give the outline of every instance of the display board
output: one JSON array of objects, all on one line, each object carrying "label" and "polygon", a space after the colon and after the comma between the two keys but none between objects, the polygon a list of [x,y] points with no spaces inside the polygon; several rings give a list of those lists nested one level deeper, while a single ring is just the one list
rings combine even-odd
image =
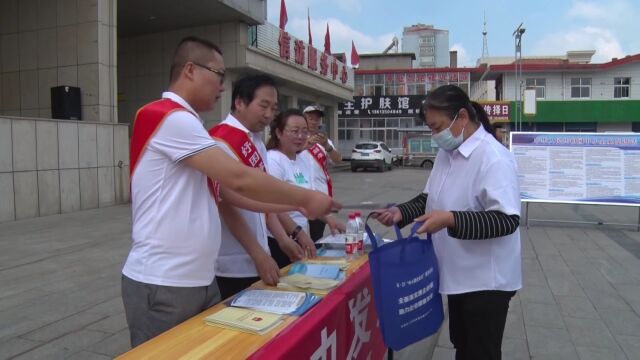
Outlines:
[{"label": "display board", "polygon": [[516,157],[521,197],[522,201],[531,202],[577,203],[634,206],[640,206],[640,134],[632,133],[559,133],[511,132],[510,149]]}]

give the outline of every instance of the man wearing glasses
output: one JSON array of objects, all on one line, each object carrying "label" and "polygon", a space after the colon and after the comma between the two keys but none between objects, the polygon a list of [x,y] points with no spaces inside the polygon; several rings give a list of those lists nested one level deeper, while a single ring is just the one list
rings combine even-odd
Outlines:
[{"label": "man wearing glasses", "polygon": [[132,247],[122,271],[122,295],[132,346],[137,346],[215,304],[221,299],[215,280],[214,262],[220,246],[220,223],[217,208],[207,186],[207,177],[214,179],[230,189],[255,200],[304,208],[316,216],[326,214],[335,204],[328,197],[279,182],[261,171],[241,165],[220,149],[204,128],[198,113],[212,110],[223,92],[224,74],[224,62],[219,48],[211,42],[194,37],[187,37],[180,42],[175,52],[171,69],[169,92],[165,92],[162,99],[143,106],[138,112],[134,121],[131,145]]}]

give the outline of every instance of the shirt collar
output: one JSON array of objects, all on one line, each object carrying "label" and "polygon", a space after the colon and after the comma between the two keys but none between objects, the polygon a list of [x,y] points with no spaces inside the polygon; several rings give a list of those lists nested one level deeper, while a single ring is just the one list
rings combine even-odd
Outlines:
[{"label": "shirt collar", "polygon": [[245,127],[236,117],[229,113],[226,118],[223,122],[228,125],[236,128],[248,134],[248,136],[256,143],[264,143],[263,136],[263,132],[257,133],[252,132]]},{"label": "shirt collar", "polygon": [[231,126],[243,131],[243,132],[247,133],[251,133],[237,118],[230,113],[229,113],[224,121],[224,123]]},{"label": "shirt collar", "polygon": [[199,119],[201,123],[203,122],[196,111],[191,107],[189,103],[176,93],[169,91],[167,91],[162,93],[162,98],[167,98],[179,104],[188,110],[192,113]]},{"label": "shirt collar", "polygon": [[468,158],[471,154],[478,146],[484,138],[488,134],[481,123],[479,128],[467,139],[460,145],[456,151],[460,153],[463,157]]}]

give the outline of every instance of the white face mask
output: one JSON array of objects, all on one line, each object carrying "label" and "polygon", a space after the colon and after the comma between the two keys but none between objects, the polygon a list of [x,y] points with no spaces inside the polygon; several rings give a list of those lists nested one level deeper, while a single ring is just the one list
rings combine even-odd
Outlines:
[{"label": "white face mask", "polygon": [[459,136],[454,137],[450,129],[457,119],[459,114],[459,111],[455,116],[450,126],[446,129],[436,134],[432,135],[432,138],[436,143],[439,147],[446,151],[450,152],[456,149],[463,143],[464,139],[463,135],[464,131],[464,127]]}]

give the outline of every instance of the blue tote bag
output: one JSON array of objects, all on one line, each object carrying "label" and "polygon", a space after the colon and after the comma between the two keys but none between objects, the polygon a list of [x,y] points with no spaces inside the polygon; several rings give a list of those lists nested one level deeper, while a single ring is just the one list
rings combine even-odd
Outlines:
[{"label": "blue tote bag", "polygon": [[403,237],[398,226],[394,225],[399,240],[382,245],[372,232],[369,226],[365,224],[365,228],[371,241],[373,249],[369,254],[369,260],[372,277],[375,303],[385,344],[392,350],[399,350],[409,345],[436,333],[440,327],[444,318],[442,298],[439,292],[439,277],[438,266],[430,233],[426,239],[421,239],[416,235],[416,231],[422,223],[415,223],[408,238]]}]

